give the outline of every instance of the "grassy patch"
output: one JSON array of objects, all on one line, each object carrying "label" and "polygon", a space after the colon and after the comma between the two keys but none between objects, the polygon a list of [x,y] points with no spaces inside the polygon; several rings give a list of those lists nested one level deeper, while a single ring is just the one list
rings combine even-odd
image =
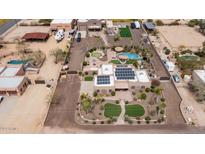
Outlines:
[{"label": "grassy patch", "polygon": [[120,36],[123,37],[131,37],[131,33],[129,27],[127,25],[126,28],[120,28]]},{"label": "grassy patch", "polygon": [[82,104],[84,112],[85,111],[87,111],[91,106],[91,101],[87,99],[85,99],[86,100],[83,100]]},{"label": "grassy patch", "polygon": [[120,64],[122,63],[118,60],[111,60],[110,63],[115,64]]},{"label": "grassy patch", "polygon": [[93,81],[93,76],[85,76],[84,79],[86,81]]},{"label": "grassy patch", "polygon": [[138,104],[136,105],[126,105],[125,108],[126,111],[125,114],[131,117],[140,117],[144,115],[145,111],[143,107],[144,106],[142,106]]},{"label": "grassy patch", "polygon": [[113,104],[109,103],[107,103],[106,105],[105,103],[104,110],[104,116],[107,117],[111,118],[116,117],[118,117],[119,116],[121,112],[121,108],[120,105]]},{"label": "grassy patch", "polygon": [[102,56],[102,54],[98,52],[93,52],[92,51],[91,56],[94,57],[98,58]]}]

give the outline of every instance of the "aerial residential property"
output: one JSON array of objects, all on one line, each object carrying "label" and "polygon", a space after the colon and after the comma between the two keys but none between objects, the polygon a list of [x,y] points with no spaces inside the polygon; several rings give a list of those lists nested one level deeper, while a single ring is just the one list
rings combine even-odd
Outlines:
[{"label": "aerial residential property", "polygon": [[0,21],[0,133],[142,133],[205,133],[205,87],[205,51],[204,20],[196,19],[165,19],[161,20],[157,19],[21,19],[9,19]]}]

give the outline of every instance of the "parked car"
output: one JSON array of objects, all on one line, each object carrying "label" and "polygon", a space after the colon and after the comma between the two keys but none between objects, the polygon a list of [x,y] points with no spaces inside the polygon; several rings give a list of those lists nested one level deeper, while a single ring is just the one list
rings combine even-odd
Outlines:
[{"label": "parked car", "polygon": [[79,42],[81,41],[81,33],[79,33],[78,32],[76,41]]},{"label": "parked car", "polygon": [[0,104],[4,99],[4,97],[2,96],[0,96]]},{"label": "parked car", "polygon": [[136,27],[135,23],[131,23],[130,27],[132,28],[130,29],[135,29]]},{"label": "parked car", "polygon": [[178,75],[176,74],[172,76],[174,77],[173,78],[176,83],[179,83],[180,81],[180,79]]}]

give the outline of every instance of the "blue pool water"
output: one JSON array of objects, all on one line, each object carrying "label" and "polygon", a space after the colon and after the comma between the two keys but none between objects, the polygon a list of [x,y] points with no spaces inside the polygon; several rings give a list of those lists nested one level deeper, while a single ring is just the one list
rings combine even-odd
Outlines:
[{"label": "blue pool water", "polygon": [[135,53],[124,52],[119,55],[122,55],[126,56],[130,59],[135,60],[142,60],[143,58],[139,55]]},{"label": "blue pool water", "polygon": [[27,61],[19,60],[12,60],[7,63],[9,64],[25,64],[26,62]]}]

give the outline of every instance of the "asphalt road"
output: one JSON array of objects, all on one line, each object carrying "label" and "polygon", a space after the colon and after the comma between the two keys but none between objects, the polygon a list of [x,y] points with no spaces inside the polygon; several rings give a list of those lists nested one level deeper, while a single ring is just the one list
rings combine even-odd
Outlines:
[{"label": "asphalt road", "polygon": [[4,24],[0,26],[0,35],[1,35],[11,28],[12,27],[18,22],[21,20],[19,19],[13,19]]}]

